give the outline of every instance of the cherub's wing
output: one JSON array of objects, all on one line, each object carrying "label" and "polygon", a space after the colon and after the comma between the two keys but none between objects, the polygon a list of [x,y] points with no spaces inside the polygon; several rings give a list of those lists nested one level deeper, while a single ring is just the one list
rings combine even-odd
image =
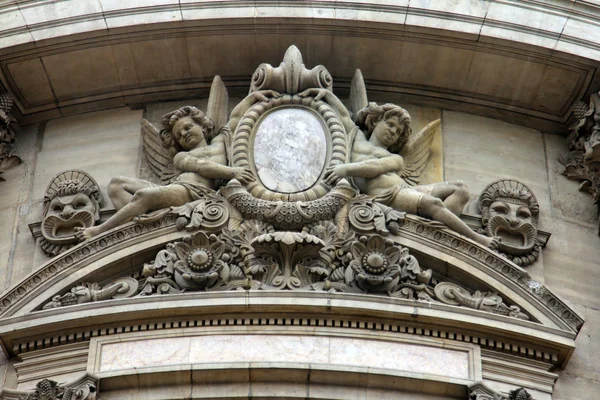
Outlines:
[{"label": "cherub's wing", "polygon": [[352,119],[356,122],[356,117],[359,111],[368,105],[368,101],[365,83],[360,69],[357,69],[355,72],[351,82],[349,101],[349,107],[352,114]]},{"label": "cherub's wing", "polygon": [[141,124],[141,134],[142,134],[144,150],[151,170],[159,177],[164,184],[168,184],[176,175],[172,162],[172,157],[168,150],[162,146],[162,143],[159,134],[159,130],[151,123],[142,117]]},{"label": "cherub's wing", "polygon": [[401,173],[402,178],[408,183],[414,186],[420,182],[419,176],[425,168],[429,159],[431,151],[431,146],[436,133],[440,125],[441,121],[439,119],[430,123],[417,133],[411,136],[406,144],[401,148],[400,155],[404,158],[405,166]]},{"label": "cherub's wing", "polygon": [[228,106],[228,92],[220,76],[216,75],[213,80],[209,96],[206,114],[214,123],[215,132],[218,132],[227,122],[229,113]]}]

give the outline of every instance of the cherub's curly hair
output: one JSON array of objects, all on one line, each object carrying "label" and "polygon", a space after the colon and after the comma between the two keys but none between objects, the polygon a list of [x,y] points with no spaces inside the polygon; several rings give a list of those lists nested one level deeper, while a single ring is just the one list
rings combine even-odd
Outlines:
[{"label": "cherub's curly hair", "polygon": [[193,121],[206,128],[206,133],[205,138],[209,145],[211,141],[215,136],[214,124],[213,121],[197,108],[192,106],[184,106],[163,116],[161,122],[163,128],[160,132],[160,137],[164,148],[174,148],[178,151],[181,151],[182,149],[178,142],[173,137],[172,130],[177,121],[182,118],[189,116],[191,117]]},{"label": "cherub's curly hair", "polygon": [[357,123],[361,126],[367,129],[367,139],[370,137],[376,125],[380,122],[393,117],[397,117],[399,121],[403,126],[403,130],[397,142],[388,149],[391,152],[398,152],[408,140],[412,132],[410,124],[411,122],[411,118],[408,112],[403,108],[393,104],[388,103],[380,106],[373,102],[370,102],[367,107],[363,108],[357,114]]}]

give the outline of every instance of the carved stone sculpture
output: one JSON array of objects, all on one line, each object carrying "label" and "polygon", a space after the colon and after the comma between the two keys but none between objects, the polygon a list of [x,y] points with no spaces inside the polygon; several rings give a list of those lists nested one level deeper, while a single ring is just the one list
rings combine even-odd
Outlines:
[{"label": "carved stone sculpture", "polygon": [[497,245],[497,250],[505,255],[518,265],[523,266],[529,265],[536,261],[541,250],[541,243],[538,239],[537,225],[539,210],[539,203],[529,187],[520,182],[506,179],[494,181],[485,188],[480,195],[478,203],[482,218],[482,224],[488,236],[501,239]]},{"label": "carved stone sculpture", "polygon": [[97,392],[95,380],[89,377],[85,377],[74,384],[62,385],[55,381],[47,379],[44,379],[37,383],[35,390],[33,392],[23,393],[18,396],[18,400],[95,400]]},{"label": "carved stone sculpture", "polygon": [[158,186],[150,182],[135,178],[119,177],[112,179],[108,189],[110,198],[118,212],[100,226],[78,230],[78,235],[81,240],[90,238],[131,220],[136,217],[149,212],[183,204],[203,198],[208,194],[214,193],[217,180],[236,179],[241,182],[248,182],[254,178],[244,167],[229,167],[227,155],[230,142],[230,132],[227,126],[216,127],[212,119],[193,106],[185,106],[162,117],[163,128],[161,132],[147,121],[142,121],[145,150],[152,160],[150,164],[161,177],[166,185]]},{"label": "carved stone sculpture", "polygon": [[41,225],[42,238],[40,240],[42,250],[49,256],[55,256],[78,243],[76,235],[76,228],[89,228],[95,225],[100,217],[99,213],[102,200],[100,189],[94,179],[85,172],[78,170],[70,170],[59,173],[50,183],[45,191],[43,207],[43,219]]},{"label": "carved stone sculpture", "polygon": [[[16,121],[10,113],[10,111],[13,106],[14,102],[11,96],[7,93],[0,93],[0,175],[5,171],[18,165],[23,161],[17,155],[13,154],[13,148],[16,141],[14,126]],[[5,180],[0,176],[0,181]]]},{"label": "carved stone sculpture", "polygon": [[304,96],[311,95],[325,100],[337,111],[351,136],[351,147],[350,162],[330,167],[325,176],[326,182],[331,185],[343,178],[352,178],[360,192],[374,197],[378,201],[396,210],[422,216],[443,223],[451,229],[483,245],[495,247],[497,240],[476,233],[458,217],[469,199],[468,190],[462,181],[446,182],[428,185],[416,185],[420,174],[427,162],[434,134],[439,125],[439,120],[431,123],[413,136],[410,126],[410,116],[406,110],[393,104],[378,105],[374,103],[370,103],[359,111],[356,119],[358,124],[364,131],[357,129],[342,103],[330,92],[324,89],[310,89],[300,94]]},{"label": "carved stone sculpture", "polygon": [[[559,160],[565,167],[563,173],[567,178],[580,181],[579,190],[587,191],[593,195],[593,200],[600,208],[600,93],[591,94],[589,103],[579,102],[574,105],[573,111],[576,121],[573,125],[569,127],[570,134],[567,138],[570,154],[566,157],[560,156]],[[600,234],[600,224],[598,233]]]},{"label": "carved stone sculpture", "polygon": [[86,283],[74,287],[67,293],[63,295],[57,295],[48,303],[42,309],[48,309],[62,307],[70,305],[81,304],[117,298],[124,298],[131,297],[137,293],[138,289],[138,281],[132,278],[121,278],[116,281],[100,287],[99,283]]},{"label": "carved stone sculpture", "polygon": [[514,390],[509,391],[508,396],[505,396],[496,392],[489,388],[485,385],[480,382],[469,387],[469,400],[534,400],[532,396],[523,388],[519,388]]}]

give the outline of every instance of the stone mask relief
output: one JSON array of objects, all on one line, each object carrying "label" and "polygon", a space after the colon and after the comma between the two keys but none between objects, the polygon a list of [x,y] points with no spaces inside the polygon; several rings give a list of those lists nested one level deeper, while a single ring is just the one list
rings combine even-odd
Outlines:
[{"label": "stone mask relief", "polygon": [[479,204],[482,215],[482,223],[488,236],[499,238],[498,250],[504,253],[518,265],[526,266],[537,260],[541,248],[537,236],[537,218],[539,211],[539,205],[535,197],[529,188],[520,182],[513,180],[498,180],[487,186],[480,195]]},{"label": "stone mask relief", "polygon": [[54,256],[79,242],[75,236],[75,228],[85,228],[93,226],[99,219],[99,214],[101,198],[99,188],[94,179],[83,171],[72,170],[60,173],[51,181],[45,193],[43,219],[41,224],[42,242],[42,248],[47,255]]},{"label": "stone mask relief", "polygon": [[293,193],[305,190],[313,186],[321,175],[326,161],[327,145],[325,133],[322,123],[313,113],[307,110],[298,108],[285,108],[269,112],[260,122],[256,130],[253,149],[254,163],[258,177],[264,186],[273,191],[283,193]]}]

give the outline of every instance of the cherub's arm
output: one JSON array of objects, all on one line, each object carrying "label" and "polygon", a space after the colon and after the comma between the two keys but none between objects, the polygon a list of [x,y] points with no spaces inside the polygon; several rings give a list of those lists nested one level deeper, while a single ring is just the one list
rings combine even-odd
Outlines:
[{"label": "cherub's arm", "polygon": [[393,172],[400,172],[404,167],[404,161],[402,157],[396,154],[392,154],[381,158],[375,158],[352,163],[338,165],[331,168],[325,173],[325,180],[328,185],[333,185],[342,178],[351,176],[368,179],[377,177],[383,174]]},{"label": "cherub's arm", "polygon": [[234,132],[240,120],[246,111],[252,106],[256,103],[260,101],[266,101],[270,97],[279,97],[281,93],[271,90],[260,90],[252,93],[242,100],[232,111],[230,115],[230,118],[227,124],[233,133]]},{"label": "cherub's arm", "polygon": [[201,176],[210,179],[216,179],[227,180],[236,179],[243,184],[254,180],[253,175],[249,169],[240,167],[231,167],[208,160],[201,159],[187,152],[180,152],[175,155],[173,161],[175,167],[180,171],[196,173]]},{"label": "cherub's arm", "polygon": [[334,109],[341,121],[345,128],[346,132],[349,132],[356,127],[356,126],[352,119],[350,114],[344,104],[330,91],[326,89],[320,88],[312,88],[306,90],[299,94],[300,97],[314,96],[315,100],[319,100],[322,99]]}]

